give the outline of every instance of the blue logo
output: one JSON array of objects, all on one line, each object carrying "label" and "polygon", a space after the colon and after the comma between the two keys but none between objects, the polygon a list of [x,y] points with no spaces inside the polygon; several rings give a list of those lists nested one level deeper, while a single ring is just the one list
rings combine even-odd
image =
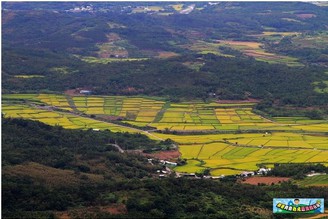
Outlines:
[{"label": "blue logo", "polygon": [[274,198],[273,201],[273,213],[324,213],[324,199],[322,198]]}]

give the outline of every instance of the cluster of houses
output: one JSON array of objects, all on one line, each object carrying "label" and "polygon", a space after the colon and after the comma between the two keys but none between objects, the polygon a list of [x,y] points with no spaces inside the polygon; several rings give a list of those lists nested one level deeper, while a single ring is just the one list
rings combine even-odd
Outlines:
[{"label": "cluster of houses", "polygon": [[88,95],[92,94],[92,91],[90,90],[85,90],[83,89],[78,92],[81,94]]},{"label": "cluster of houses", "polygon": [[176,162],[172,162],[164,160],[160,160],[160,162],[161,164],[166,166],[166,165],[174,167],[178,165],[177,164]]},{"label": "cluster of houses", "polygon": [[[165,167],[165,170],[157,170],[158,177],[162,178],[165,177],[166,177],[172,173],[171,169],[170,168],[177,166],[177,163],[164,160],[160,160],[159,162]],[[200,178],[211,179],[221,179],[225,177],[225,175],[217,176],[199,176],[199,174],[193,173],[181,173],[175,172],[177,178],[178,178],[182,177],[200,179]],[[271,171],[271,168],[261,168],[256,171],[245,171],[238,175],[235,176],[239,177],[250,177],[256,175],[267,175],[268,172]],[[153,159],[148,159],[148,162],[152,164]]]},{"label": "cluster of houses", "polygon": [[240,174],[241,177],[248,177],[256,175],[267,175],[268,172],[271,171],[271,168],[260,168],[259,170],[255,171],[245,171]]},{"label": "cluster of houses", "polygon": [[76,7],[72,9],[69,9],[68,12],[76,12],[74,13],[79,12],[89,12],[93,11],[93,7],[91,6],[83,6],[79,7]]},{"label": "cluster of houses", "polygon": [[[175,172],[177,178],[183,177],[188,178],[202,179],[200,178],[209,179],[221,179],[225,177],[225,175],[217,176],[199,176],[198,174],[194,173],[181,173]],[[238,175],[235,176],[237,177],[250,177],[256,175],[266,175],[270,170],[271,172],[271,168],[260,168],[259,170],[255,171],[245,171]],[[166,166],[166,170],[157,170],[157,174],[158,173],[160,178],[162,178],[168,176],[172,171],[168,168]],[[160,161],[163,165],[167,165],[176,166],[177,164],[177,163],[162,160]]]}]

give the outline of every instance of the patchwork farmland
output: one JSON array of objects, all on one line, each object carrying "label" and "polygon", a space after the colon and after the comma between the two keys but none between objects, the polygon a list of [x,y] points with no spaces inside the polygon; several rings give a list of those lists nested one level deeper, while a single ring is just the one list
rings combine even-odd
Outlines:
[{"label": "patchwork farmland", "polygon": [[[242,53],[248,56],[254,57],[258,61],[262,61],[274,64],[282,63],[291,66],[304,66],[296,58],[288,56],[280,55],[266,51],[263,44],[259,42],[243,41],[222,40],[218,40],[210,42],[201,40],[197,40],[190,45],[181,45],[182,48],[189,49],[196,52],[200,54],[206,54],[211,53],[219,56],[230,57],[234,57],[234,55],[226,54],[225,49],[229,48],[240,51]],[[259,35],[253,35],[261,39],[262,38],[274,41],[280,39],[285,36],[296,35],[298,34],[291,32],[281,33],[283,32],[278,33],[272,32],[265,32]]]},{"label": "patchwork farmland", "polygon": [[[182,159],[186,159],[187,165],[176,167],[175,171],[194,173],[210,168],[212,175],[226,175],[239,173],[243,171],[256,170],[259,164],[263,164],[269,166],[275,163],[304,162],[321,163],[328,164],[328,138],[327,134],[328,124],[327,120],[311,120],[305,117],[279,117],[268,119],[254,113],[252,109],[253,104],[247,103],[224,104],[214,102],[210,103],[196,102],[171,103],[159,98],[143,97],[109,96],[72,96],[56,94],[7,94],[2,96],[2,112],[5,117],[22,118],[40,121],[50,125],[57,125],[72,129],[90,129],[103,130],[108,129],[115,132],[129,132],[134,133],[138,132],[146,135],[153,139],[159,140],[172,139],[177,143]],[[115,124],[115,120],[120,120],[119,124]],[[145,131],[141,129],[148,129],[154,131]]]}]

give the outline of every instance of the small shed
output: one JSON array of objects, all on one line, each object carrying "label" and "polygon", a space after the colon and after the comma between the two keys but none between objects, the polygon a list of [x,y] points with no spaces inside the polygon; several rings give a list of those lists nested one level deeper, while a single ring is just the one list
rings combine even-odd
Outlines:
[{"label": "small shed", "polygon": [[80,94],[83,94],[88,95],[92,94],[92,91],[90,90],[80,90]]}]

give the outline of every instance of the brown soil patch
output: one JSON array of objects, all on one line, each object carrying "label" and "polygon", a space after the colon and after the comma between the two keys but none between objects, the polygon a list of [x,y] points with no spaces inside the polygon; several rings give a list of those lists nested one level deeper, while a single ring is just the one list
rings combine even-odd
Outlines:
[{"label": "brown soil patch", "polygon": [[169,58],[178,56],[180,55],[174,52],[163,51],[159,51],[158,53],[158,57],[161,58]]},{"label": "brown soil patch", "polygon": [[[68,211],[57,212],[55,213],[58,218],[61,219],[68,219],[73,218],[69,215],[72,214],[74,211],[74,215],[78,215],[78,218],[84,218],[84,217],[87,213],[93,215],[91,214],[95,214],[98,212],[104,212],[112,214],[112,215],[127,214],[127,210],[125,205],[123,204],[111,204],[113,205],[103,206],[94,206],[78,208],[75,208]],[[91,216],[91,218],[95,218],[93,217]]]},{"label": "brown soil patch", "polygon": [[70,217],[68,212],[60,212],[56,213],[57,218],[62,219],[68,219],[72,218]]},{"label": "brown soil patch", "polygon": [[172,150],[174,151],[162,151],[154,153],[143,153],[141,154],[147,157],[156,158],[161,160],[165,160],[176,159],[180,157],[181,153],[177,150]]},{"label": "brown soil patch", "polygon": [[91,90],[92,92],[92,88],[90,87],[85,87],[87,88],[82,88],[70,89],[65,91],[64,94],[71,96],[85,96],[85,94],[80,94],[80,91],[83,90]]},{"label": "brown soil patch", "polygon": [[162,160],[173,160],[179,158],[181,154],[178,150],[165,151],[161,151],[152,153],[145,153],[141,151],[143,150],[128,150],[127,153],[139,154],[148,158],[156,158]]},{"label": "brown soil patch", "polygon": [[275,60],[283,57],[274,54],[262,52],[255,51],[249,50],[245,50],[244,54],[255,58],[261,58],[271,60]]},{"label": "brown soil patch", "polygon": [[258,185],[259,183],[263,184],[270,185],[273,183],[275,184],[280,183],[285,181],[289,181],[291,179],[288,177],[260,177],[254,176],[256,177],[251,177],[244,179],[246,180],[241,181],[241,183],[254,185]]},{"label": "brown soil patch", "polygon": [[316,16],[315,14],[297,14],[296,16],[303,19],[308,19],[313,17],[317,17]]},{"label": "brown soil patch", "polygon": [[77,91],[79,90],[73,89],[69,89],[71,90],[66,90],[64,93],[67,95],[71,96],[82,95]]},{"label": "brown soil patch", "polygon": [[121,89],[121,93],[122,92],[126,94],[132,94],[136,93],[143,92],[143,89],[138,89],[134,87],[128,87],[124,89]]},{"label": "brown soil patch", "polygon": [[108,40],[108,42],[113,42],[121,39],[119,35],[115,33],[109,33],[111,34],[107,34],[106,36]]},{"label": "brown soil patch", "polygon": [[248,47],[254,49],[259,49],[262,44],[257,42],[247,41],[239,41],[223,40],[218,40],[215,42],[219,43],[228,44],[234,46],[239,46]]},{"label": "brown soil patch", "polygon": [[108,212],[114,215],[121,214],[126,214],[127,212],[126,206],[123,204],[114,204],[110,206],[105,207],[107,206],[105,206],[100,208],[101,211]]}]

